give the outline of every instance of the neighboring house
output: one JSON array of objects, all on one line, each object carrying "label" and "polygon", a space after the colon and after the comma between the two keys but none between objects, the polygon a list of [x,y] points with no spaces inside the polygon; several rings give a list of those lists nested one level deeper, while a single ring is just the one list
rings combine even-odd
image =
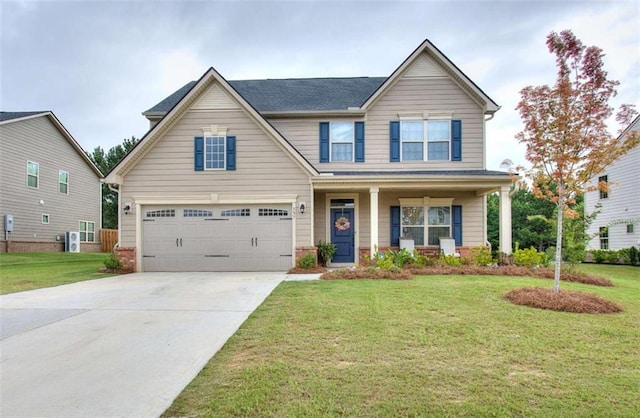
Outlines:
[{"label": "neighboring house", "polygon": [[[0,112],[0,214],[3,227],[0,251],[7,252],[38,251],[63,251],[65,247],[65,233],[71,231],[79,233],[75,236],[80,242],[79,247],[82,252],[100,251],[99,232],[101,225],[101,173],[83,150],[51,111],[34,112]],[[13,231],[7,231],[7,215],[13,218]]]},{"label": "neighboring house", "polygon": [[121,258],[135,263],[136,270],[286,270],[320,241],[336,243],[338,250],[333,265],[358,263],[360,257],[400,245],[400,237],[412,238],[420,251],[439,251],[439,237],[454,237],[458,253],[487,242],[486,195],[499,190],[501,195],[501,251],[511,253],[510,174],[486,170],[485,124],[500,107],[431,43],[425,40],[389,77],[331,78],[227,81],[211,67],[200,79],[186,85],[144,113],[153,126],[143,139],[106,177],[106,181],[118,188],[121,208],[119,250]]},{"label": "neighboring house", "polygon": [[[585,208],[588,213],[593,213],[600,204],[599,212],[592,223],[588,228],[587,232],[591,239],[588,244],[588,249],[607,249],[616,250],[633,246],[640,247],[640,146],[637,146],[607,167],[606,171],[595,176],[589,183],[588,187],[595,186],[600,181],[609,182],[608,191],[593,190],[585,192]],[[635,131],[640,132],[640,115],[629,126],[622,135]]]}]

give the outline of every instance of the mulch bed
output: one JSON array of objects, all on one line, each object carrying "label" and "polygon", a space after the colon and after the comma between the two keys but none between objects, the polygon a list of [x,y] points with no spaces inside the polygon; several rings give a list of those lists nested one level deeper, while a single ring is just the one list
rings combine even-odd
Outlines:
[{"label": "mulch bed", "polygon": [[522,305],[537,308],[565,312],[579,313],[602,314],[622,312],[623,308],[619,305],[593,294],[573,291],[560,290],[558,293],[554,293],[553,289],[545,288],[521,288],[510,291],[504,295],[504,298],[517,305]]},{"label": "mulch bed", "polygon": [[[434,266],[416,268],[410,267],[409,270],[412,274],[421,275],[488,275],[511,276],[530,276],[549,279],[554,279],[554,270],[550,268],[540,268],[532,269],[527,267],[510,265],[500,266],[483,266],[469,265],[459,266],[438,265]],[[575,282],[606,287],[614,287],[613,283],[608,279],[579,272],[561,272],[561,280],[567,282]]]},{"label": "mulch bed", "polygon": [[287,273],[290,274],[312,274],[323,273],[327,271],[327,269],[322,266],[318,265],[312,268],[308,269],[307,269],[296,267],[290,269]]},{"label": "mulch bed", "polygon": [[394,271],[396,270],[373,269],[340,269],[325,273],[320,278],[324,280],[346,280],[369,279],[403,280],[410,280],[413,276],[411,272],[407,270],[402,270]]}]

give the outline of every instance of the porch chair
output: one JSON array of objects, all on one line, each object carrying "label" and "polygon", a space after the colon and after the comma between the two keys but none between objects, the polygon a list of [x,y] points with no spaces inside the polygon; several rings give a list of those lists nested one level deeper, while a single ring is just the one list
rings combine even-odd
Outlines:
[{"label": "porch chair", "polygon": [[460,257],[460,254],[455,251],[456,250],[455,245],[455,239],[449,237],[447,238],[440,237],[439,239],[440,245],[440,250],[441,254],[446,255],[452,255],[456,257]]}]

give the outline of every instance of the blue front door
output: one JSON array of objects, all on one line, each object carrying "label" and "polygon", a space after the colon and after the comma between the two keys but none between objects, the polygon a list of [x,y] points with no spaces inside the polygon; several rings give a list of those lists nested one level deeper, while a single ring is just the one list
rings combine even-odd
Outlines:
[{"label": "blue front door", "polygon": [[337,246],[337,252],[331,261],[335,263],[354,263],[354,212],[353,208],[331,208],[331,221],[330,225],[331,231],[331,242]]}]

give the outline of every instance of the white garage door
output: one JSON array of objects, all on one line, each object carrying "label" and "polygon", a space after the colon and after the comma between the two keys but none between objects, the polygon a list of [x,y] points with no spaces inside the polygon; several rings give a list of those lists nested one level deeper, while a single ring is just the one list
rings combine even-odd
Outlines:
[{"label": "white garage door", "polygon": [[232,206],[195,206],[185,207],[179,206],[143,207],[143,267],[145,271],[285,271],[292,267],[292,227],[291,206],[269,205],[236,205]]}]

